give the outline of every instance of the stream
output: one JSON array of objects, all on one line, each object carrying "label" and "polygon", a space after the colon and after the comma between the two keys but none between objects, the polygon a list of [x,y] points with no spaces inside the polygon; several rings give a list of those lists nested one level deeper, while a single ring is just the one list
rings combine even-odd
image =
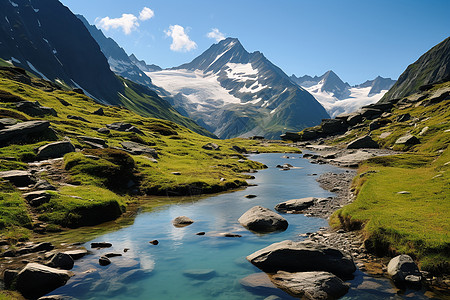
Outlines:
[{"label": "stream", "polygon": [[[326,172],[345,172],[345,170],[334,166],[312,164],[298,154],[289,155],[290,159],[282,158],[283,154],[253,154],[250,158],[266,164],[269,168],[255,173],[255,179],[247,181],[254,186],[242,190],[200,198],[185,198],[178,204],[164,206],[150,212],[142,212],[137,215],[132,225],[99,237],[83,245],[89,250],[91,242],[110,242],[114,246],[104,249],[92,249],[93,254],[76,261],[73,271],[78,275],[71,278],[66,285],[54,291],[49,295],[65,295],[80,299],[136,300],[143,299],[237,299],[264,299],[272,295],[280,297],[275,299],[294,299],[280,290],[272,289],[248,290],[239,283],[242,278],[260,271],[245,259],[246,256],[273,243],[288,239],[299,241],[304,239],[300,234],[317,231],[321,227],[327,226],[327,220],[296,214],[283,214],[289,223],[287,231],[261,235],[252,233],[241,226],[237,220],[243,213],[257,204],[271,209],[277,204],[290,199],[308,197],[328,197],[334,195],[320,188],[316,180],[319,175]],[[343,299],[428,299],[422,291],[409,290],[400,295],[388,279],[370,277],[358,270],[353,280],[349,281],[351,288],[349,292]],[[192,225],[181,228],[172,226],[172,220],[179,216],[187,216],[195,221]],[[103,253],[121,253],[123,255],[111,258],[111,265],[99,267],[98,260]],[[274,166],[288,163],[296,167],[288,171],[282,171]],[[243,237],[226,237],[219,235],[225,232],[238,234]],[[244,197],[249,194],[255,194],[256,198],[248,199]],[[159,240],[159,245],[149,244],[153,240]],[[206,235],[195,235],[199,232],[206,232]]]}]

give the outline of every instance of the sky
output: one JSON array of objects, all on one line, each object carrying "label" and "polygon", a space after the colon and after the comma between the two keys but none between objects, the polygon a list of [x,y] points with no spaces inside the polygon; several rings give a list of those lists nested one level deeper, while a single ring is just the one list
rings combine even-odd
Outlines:
[{"label": "sky", "polygon": [[134,0],[130,1],[116,0],[61,0],[73,13],[84,15],[88,21],[102,30],[106,36],[113,38],[129,54],[134,53],[138,58],[165,68],[177,66],[189,62],[222,38],[229,37],[238,38],[248,52],[259,51],[288,75],[320,75],[332,69],[342,80],[354,85],[379,76],[397,79],[406,67],[435,45],[450,36],[450,0],[444,0],[310,0],[229,0],[225,1],[211,0]]}]

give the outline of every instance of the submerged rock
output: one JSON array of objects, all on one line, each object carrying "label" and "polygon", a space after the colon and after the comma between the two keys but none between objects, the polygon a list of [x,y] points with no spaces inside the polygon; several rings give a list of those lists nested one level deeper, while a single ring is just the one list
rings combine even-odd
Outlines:
[{"label": "submerged rock", "polygon": [[215,276],[216,274],[215,270],[213,269],[194,269],[190,270],[187,270],[183,271],[183,275],[187,277],[193,278],[199,280],[208,280]]},{"label": "submerged rock", "polygon": [[241,225],[252,231],[259,232],[269,232],[279,230],[285,230],[288,226],[288,222],[283,217],[267,208],[260,206],[254,206],[242,215],[238,220]]},{"label": "submerged rock", "polygon": [[306,197],[308,198],[294,199],[290,200],[280,203],[275,206],[275,210],[279,211],[280,212],[285,212],[289,211],[300,212],[306,209],[314,204],[318,199],[314,197]]},{"label": "submerged rock", "polygon": [[271,294],[280,295],[285,294],[279,290],[271,280],[267,274],[263,272],[255,273],[247,276],[239,280],[239,283],[246,289],[253,293],[262,294]]}]

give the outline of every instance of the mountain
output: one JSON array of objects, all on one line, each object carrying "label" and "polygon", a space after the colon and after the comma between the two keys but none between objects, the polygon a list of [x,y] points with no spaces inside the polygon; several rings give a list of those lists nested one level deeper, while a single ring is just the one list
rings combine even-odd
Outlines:
[{"label": "mountain", "polygon": [[239,136],[262,135],[268,138],[279,138],[280,133],[287,130],[296,130],[321,123],[321,119],[329,117],[324,108],[304,89],[294,84],[282,70],[273,64],[259,52],[248,53],[237,38],[228,38],[213,45],[199,56],[189,63],[170,69],[157,72],[146,72],[154,84],[163,88],[172,94],[172,104],[180,111],[184,111],[190,117],[223,139]]},{"label": "mountain", "polygon": [[113,72],[125,78],[135,82],[143,85],[150,86],[151,84],[151,79],[138,67],[132,62],[130,58],[122,48],[112,39],[105,36],[102,31],[98,29],[95,25],[90,25],[88,21],[81,15],[76,15],[76,17],[82,21],[84,25],[88,30],[91,35],[99,45],[101,50],[107,59],[110,67]]},{"label": "mountain", "polygon": [[[10,62],[16,66],[21,67],[41,78],[54,82],[67,89],[78,88],[82,89],[84,93],[100,103],[124,106],[144,116],[164,119],[172,121],[187,127],[196,132],[210,136],[214,136],[186,117],[177,112],[167,101],[161,98],[151,89],[115,75],[111,70],[108,61],[97,43],[81,21],[66,7],[56,0],[39,1],[35,0],[0,1],[0,58]],[[113,41],[109,41],[110,52],[125,54],[117,50]],[[136,66],[135,72],[141,72]]]},{"label": "mountain", "polygon": [[141,70],[145,72],[149,72],[160,71],[162,70],[162,68],[154,64],[148,65],[144,60],[140,60],[133,54],[132,53],[129,57],[129,58],[131,61],[133,63]]},{"label": "mountain", "polygon": [[450,36],[443,41],[429,50],[424,54],[415,62],[407,67],[407,68],[400,76],[396,83],[384,96],[380,101],[383,103],[388,102],[395,99],[399,99],[407,96],[419,91],[421,86],[442,82],[450,81]]},{"label": "mountain", "polygon": [[349,113],[355,111],[364,105],[368,105],[377,102],[396,81],[389,78],[377,77],[373,80],[368,80],[362,84],[353,86],[343,82],[331,69],[321,76],[316,76],[312,77],[308,75],[297,77],[294,75],[290,76],[291,81],[304,88],[314,96],[325,108],[329,114],[333,117],[342,113]]}]

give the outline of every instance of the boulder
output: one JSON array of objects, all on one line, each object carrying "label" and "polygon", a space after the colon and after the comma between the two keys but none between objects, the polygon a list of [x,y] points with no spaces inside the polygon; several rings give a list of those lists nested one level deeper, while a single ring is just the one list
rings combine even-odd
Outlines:
[{"label": "boulder", "polygon": [[9,171],[6,171],[0,172],[0,178],[2,178],[10,182],[17,187],[25,187],[31,184],[35,183],[35,181],[31,174],[29,172],[20,170],[13,170]]},{"label": "boulder", "polygon": [[45,191],[39,191],[31,192],[23,194],[23,196],[32,207],[37,207],[45,203],[49,202],[51,198],[51,194],[44,190]]},{"label": "boulder", "polygon": [[352,113],[354,114],[351,114],[347,117],[346,122],[351,126],[353,126],[362,122],[363,120],[363,116],[361,114],[357,113]]},{"label": "boulder", "polygon": [[370,148],[379,148],[379,146],[370,136],[366,135],[366,136],[359,138],[351,142],[347,145],[347,149],[351,149]]},{"label": "boulder", "polygon": [[214,150],[218,151],[220,150],[220,146],[214,143],[208,143],[202,146],[202,148],[206,150]]},{"label": "boulder", "polygon": [[101,116],[104,116],[105,114],[103,108],[100,108],[96,110],[93,112],[93,114]]},{"label": "boulder", "polygon": [[416,276],[422,276],[417,266],[413,260],[409,255],[404,255],[404,254],[395,257],[391,259],[388,265],[387,270],[388,273],[396,283],[401,283],[407,281],[409,275]]},{"label": "boulder", "polygon": [[388,137],[388,136],[392,134],[392,132],[383,132],[379,137],[380,139],[384,139]]},{"label": "boulder", "polygon": [[110,130],[107,128],[103,128],[105,127],[97,129],[97,133],[98,132],[102,134],[110,134]]},{"label": "boulder", "polygon": [[267,247],[255,252],[247,257],[247,260],[265,272],[274,273],[278,271],[297,272],[322,271],[329,272],[342,277],[347,277],[357,270],[350,255],[344,253],[337,249],[309,241],[293,242],[295,241],[286,240],[281,242],[272,244]]},{"label": "boulder", "polygon": [[29,263],[21,270],[17,276],[16,285],[16,289],[26,297],[31,298],[37,298],[46,294],[59,287],[64,285],[72,275],[72,273],[65,270],[61,270],[35,263]]},{"label": "boulder", "polygon": [[309,207],[313,205],[317,200],[317,198],[313,197],[306,197],[308,198],[294,199],[290,200],[280,203],[275,206],[275,210],[282,212],[291,211],[300,212]]},{"label": "boulder", "polygon": [[39,190],[57,190],[55,189],[57,188],[52,185],[46,180],[37,180],[39,181],[35,184],[34,189]]},{"label": "boulder", "polygon": [[70,119],[76,120],[88,123],[89,123],[91,122],[86,119],[82,117],[73,115],[67,115],[67,118]]},{"label": "boulder", "polygon": [[126,141],[121,143],[122,147],[128,152],[134,155],[144,155],[146,154],[151,156],[154,158],[158,158],[158,155],[156,150],[147,146],[146,145],[135,142],[130,141]]},{"label": "boulder", "polygon": [[407,121],[411,119],[411,115],[408,113],[404,114],[399,115],[396,119],[396,122],[403,122]]},{"label": "boulder", "polygon": [[101,266],[105,266],[111,264],[111,262],[109,258],[105,256],[101,256],[99,259],[99,265]]},{"label": "boulder", "polygon": [[56,158],[63,157],[65,154],[76,151],[74,146],[71,142],[67,141],[60,141],[52,143],[39,147],[37,155],[37,158],[41,160],[51,158]]},{"label": "boulder", "polygon": [[27,136],[41,134],[48,129],[50,125],[49,121],[43,120],[38,121],[30,121],[19,123],[12,125],[0,130],[0,144],[14,140],[24,140]]},{"label": "boulder", "polygon": [[213,269],[194,269],[190,270],[187,270],[183,271],[183,275],[187,277],[192,278],[199,280],[208,280],[212,278],[216,275],[216,271]]},{"label": "boulder", "polygon": [[88,251],[85,249],[81,249],[79,250],[71,250],[63,252],[63,253],[71,256],[73,260],[77,260],[83,257],[88,254]]},{"label": "boulder", "polygon": [[272,282],[279,288],[296,297],[304,299],[317,300],[337,299],[346,294],[349,288],[342,280],[331,273],[327,272],[305,272],[291,273],[280,271],[271,277]]},{"label": "boulder", "polygon": [[401,137],[396,140],[395,144],[412,145],[419,144],[420,142],[418,138],[410,134],[407,134]]},{"label": "boulder", "polygon": [[105,126],[109,129],[120,131],[130,132],[134,132],[140,134],[144,134],[141,130],[131,124],[122,122],[117,122],[110,124],[109,124]]},{"label": "boulder", "polygon": [[[87,136],[80,136],[77,138],[86,143],[87,142],[90,144],[88,145],[93,145],[91,144],[102,146],[100,147],[104,148],[108,147],[107,144],[106,140],[99,138]],[[99,148],[98,146],[97,148]]]},{"label": "boulder", "polygon": [[366,107],[368,108],[363,108],[358,111],[361,116],[369,120],[372,120],[376,118],[380,117],[383,112],[379,109],[372,108]]},{"label": "boulder", "polygon": [[15,119],[9,118],[0,118],[0,129],[4,129],[3,128],[17,124],[19,122]]},{"label": "boulder", "polygon": [[338,119],[323,119],[320,125],[321,129],[321,132],[325,134],[332,134],[346,131],[348,127],[346,123],[342,120]]},{"label": "boulder", "polygon": [[11,286],[16,278],[19,272],[18,270],[12,270],[6,269],[3,273],[3,282],[5,286],[7,289],[11,288]]},{"label": "boulder", "polygon": [[287,132],[281,135],[280,136],[281,139],[287,141],[292,141],[294,142],[302,140],[302,138],[300,134],[292,132]]},{"label": "boulder", "polygon": [[381,128],[381,124],[379,120],[380,119],[376,119],[372,121],[369,125],[369,131],[371,131]]},{"label": "boulder", "polygon": [[48,251],[53,250],[54,248],[54,246],[49,242],[41,242],[43,243],[36,244],[30,247],[30,252]]},{"label": "boulder", "polygon": [[38,102],[23,101],[16,104],[16,109],[28,115],[35,117],[41,117],[47,115],[57,116],[57,115],[56,111],[52,108],[46,107],[41,106]]},{"label": "boulder", "polygon": [[286,230],[288,226],[288,222],[283,217],[267,208],[259,206],[254,206],[243,214],[238,220],[241,225],[252,231],[259,232],[268,232],[280,230]]},{"label": "boulder", "polygon": [[191,219],[185,216],[178,216],[180,217],[176,217],[172,222],[172,224],[176,227],[184,227],[189,225],[195,222]]},{"label": "boulder", "polygon": [[72,257],[68,254],[59,252],[53,255],[53,256],[47,265],[54,268],[58,268],[68,270],[72,269],[74,265],[74,261]]}]

